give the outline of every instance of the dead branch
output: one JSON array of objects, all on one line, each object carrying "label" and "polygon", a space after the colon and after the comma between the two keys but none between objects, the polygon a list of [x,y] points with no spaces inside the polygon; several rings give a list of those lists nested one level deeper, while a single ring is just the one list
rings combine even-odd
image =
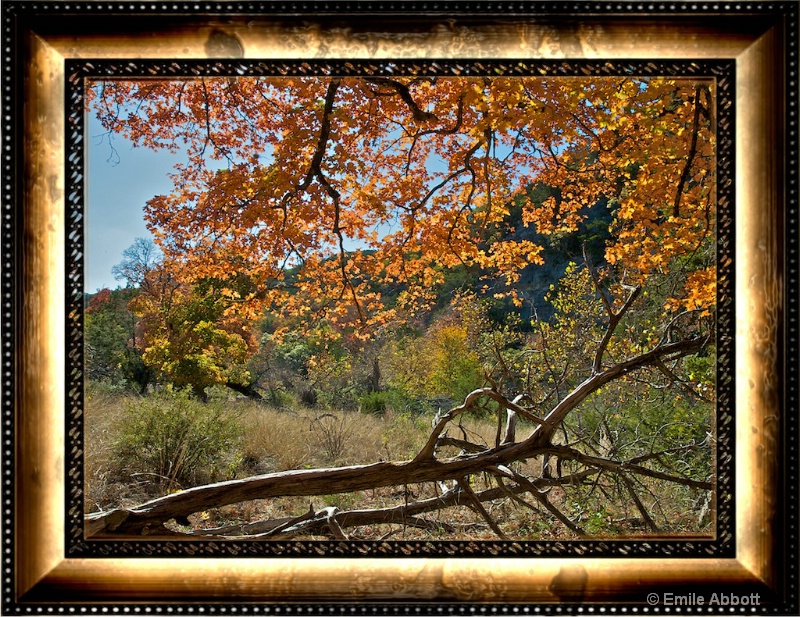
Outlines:
[{"label": "dead branch", "polygon": [[506,427],[503,438],[500,445],[514,443],[516,434],[517,412],[510,408],[505,411],[507,412]]},{"label": "dead branch", "polygon": [[633,501],[646,524],[653,532],[658,533],[659,529],[655,522],[644,505],[636,492],[630,479],[623,474],[620,477],[626,489]]},{"label": "dead branch", "polygon": [[445,435],[440,437],[437,441],[437,449],[442,446],[449,446],[460,449],[466,453],[473,453],[484,452],[490,449],[486,446],[480,445],[463,439],[453,438]]},{"label": "dead branch", "polygon": [[662,456],[665,454],[672,454],[694,450],[699,450],[703,444],[691,443],[688,444],[654,452],[652,452],[635,457],[628,460],[628,464],[637,464],[652,459],[656,459],[663,463]]},{"label": "dead branch", "polygon": [[586,465],[601,468],[622,475],[626,472],[642,475],[700,489],[711,490],[713,486],[712,482],[700,481],[656,471],[630,462],[624,462],[587,455],[567,446],[550,446],[544,450],[561,458],[574,460]]},{"label": "dead branch", "polygon": [[[553,446],[550,442],[553,431],[568,413],[598,389],[613,380],[634,370],[653,365],[659,360],[684,356],[696,352],[706,344],[706,338],[701,338],[660,345],[650,351],[621,362],[588,378],[556,405],[543,421],[493,390],[479,389],[469,394],[462,405],[451,410],[435,426],[427,442],[413,460],[402,462],[383,462],[345,467],[287,471],[197,487],[162,497],[133,508],[92,514],[86,517],[87,537],[99,534],[124,535],[141,535],[164,532],[163,524],[170,519],[183,519],[196,512],[240,502],[273,497],[312,496],[352,492],[380,487],[461,479],[470,475],[484,472],[493,467],[547,453],[578,461],[590,467],[605,469],[615,473],[631,472],[697,488],[710,489],[711,483],[692,480],[650,470],[642,466],[588,456],[566,446]],[[450,459],[437,460],[434,455],[438,441],[448,422],[470,408],[483,396],[491,398],[539,424],[525,440],[477,452],[468,452]],[[341,514],[335,519],[341,526]]]},{"label": "dead branch", "polygon": [[538,489],[535,484],[527,478],[516,472],[504,466],[498,466],[493,469],[497,475],[501,475],[512,479],[517,482],[519,486],[529,492],[554,516],[572,531],[581,536],[587,536],[586,532],[573,522],[565,515],[547,498],[546,494]]},{"label": "dead branch", "polygon": [[512,410],[540,425],[548,425],[547,421],[536,416],[516,403],[508,399],[498,392],[490,388],[480,388],[468,394],[463,404],[452,409],[441,417],[435,426],[427,442],[416,456],[414,462],[421,461],[426,459],[433,458],[437,441],[449,422],[464,412],[474,408],[475,403],[482,397],[491,398],[507,409]]},{"label": "dead branch", "polygon": [[[341,528],[348,528],[382,524],[397,524],[435,531],[442,530],[452,533],[456,531],[456,527],[444,521],[430,521],[419,516],[459,505],[467,505],[464,492],[458,488],[447,491],[439,496],[389,508],[342,511],[337,514],[337,521]],[[197,536],[234,537],[238,538],[285,539],[302,535],[312,535],[325,532],[327,523],[324,512],[316,513],[313,508],[300,516],[258,521],[248,524],[196,530],[190,535]],[[560,484],[578,484],[599,473],[594,469],[588,469],[560,479],[531,479],[530,484],[538,491]],[[520,485],[510,487],[503,485],[502,490],[488,489],[474,494],[480,502],[497,500],[510,495],[516,496],[520,493],[531,491],[530,486],[524,487]]]},{"label": "dead branch", "polygon": [[465,478],[458,479],[458,485],[467,497],[476,511],[481,515],[495,534],[501,539],[506,539],[505,535],[497,524],[488,512],[483,506],[480,500],[469,485],[469,481]]}]

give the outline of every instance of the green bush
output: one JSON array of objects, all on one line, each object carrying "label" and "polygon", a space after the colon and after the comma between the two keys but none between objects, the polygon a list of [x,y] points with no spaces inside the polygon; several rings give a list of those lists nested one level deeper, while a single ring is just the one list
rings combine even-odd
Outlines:
[{"label": "green bush", "polygon": [[410,393],[401,388],[389,388],[385,390],[368,392],[359,395],[358,406],[360,412],[382,417],[387,411],[393,411],[402,414],[420,415],[434,413],[438,408],[430,399]]},{"label": "green bush", "polygon": [[130,400],[126,405],[127,422],[114,450],[115,458],[120,469],[168,490],[234,477],[241,460],[237,449],[241,428],[237,418],[227,415],[223,402],[203,403],[190,397],[186,391],[175,393],[167,392],[147,397]]},{"label": "green bush", "polygon": [[282,387],[278,385],[271,385],[265,389],[264,401],[275,408],[293,408],[296,403],[293,395]]},{"label": "green bush", "polygon": [[358,402],[360,411],[372,415],[381,416],[389,409],[402,409],[402,395],[395,390],[382,390],[363,393],[359,398]]}]

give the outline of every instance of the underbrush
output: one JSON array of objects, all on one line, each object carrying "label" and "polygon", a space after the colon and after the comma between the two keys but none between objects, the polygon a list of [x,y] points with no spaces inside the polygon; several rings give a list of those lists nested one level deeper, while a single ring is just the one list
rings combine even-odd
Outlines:
[{"label": "underbrush", "polygon": [[[85,509],[87,513],[137,505],[155,497],[200,484],[290,470],[409,460],[423,447],[435,418],[387,407],[380,413],[315,409],[297,405],[276,407],[265,402],[216,394],[205,404],[182,393],[169,391],[143,397],[90,384],[86,394]],[[333,506],[342,510],[392,508],[420,500],[437,498],[453,484],[448,481],[314,497],[288,497],[254,501],[211,509],[190,516],[191,528],[181,527],[182,532],[248,524],[255,521],[297,516],[307,510]],[[598,475],[598,485],[552,487],[548,494],[549,500],[592,535],[647,533],[633,504],[609,500],[608,493],[613,487]],[[434,539],[475,540],[496,538],[481,513],[466,503],[427,514],[428,528],[381,524],[352,529],[352,539]],[[523,508],[517,499],[498,499],[484,504],[491,517],[503,521],[503,530],[511,537],[548,540],[576,537],[535,500],[528,496],[529,505]],[[708,530],[708,523],[701,524],[696,516],[706,492],[671,486],[669,495],[658,494],[664,488],[650,482],[638,488],[660,519],[672,522],[670,533],[700,533]],[[461,418],[448,429],[453,438],[493,447],[498,434],[497,419],[487,415]],[[514,464],[516,471],[532,478],[541,470],[541,456]],[[470,479],[470,487],[477,492],[498,486],[489,478],[478,474]],[[452,448],[442,456],[459,454]],[[526,429],[524,425],[518,435],[523,438]]]},{"label": "underbrush", "polygon": [[299,406],[295,409],[252,400],[216,395],[203,403],[182,392],[165,391],[143,397],[96,385],[90,385],[86,394],[86,512],[125,506],[174,491],[205,483],[295,469],[346,465],[410,458],[424,443],[431,425],[429,419],[388,409],[381,415],[337,410],[324,411]]},{"label": "underbrush", "polygon": [[166,391],[154,395],[128,400],[124,405],[125,423],[114,446],[113,455],[120,472],[135,477],[151,477],[159,488],[171,490],[234,478],[240,468],[240,458],[238,448],[243,427],[234,413],[218,402],[206,404],[192,397],[185,391]]}]

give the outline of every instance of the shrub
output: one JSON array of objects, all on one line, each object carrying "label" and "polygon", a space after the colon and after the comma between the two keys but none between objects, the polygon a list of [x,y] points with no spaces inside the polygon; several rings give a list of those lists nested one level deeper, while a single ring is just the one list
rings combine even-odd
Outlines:
[{"label": "shrub", "polygon": [[295,399],[293,395],[281,386],[271,385],[265,389],[264,402],[276,408],[293,408],[295,405]]},{"label": "shrub", "polygon": [[188,392],[167,392],[145,398],[133,399],[126,404],[126,422],[115,448],[115,457],[120,468],[133,475],[140,474],[154,481],[161,487],[168,489],[190,486],[233,476],[241,459],[236,449],[241,428],[237,418],[226,416],[222,403],[205,404],[189,397]]},{"label": "shrub", "polygon": [[355,423],[352,418],[346,414],[323,413],[312,419],[310,423],[309,430],[313,433],[314,439],[322,455],[327,462],[334,463],[341,457],[354,433]]},{"label": "shrub", "polygon": [[359,410],[363,413],[380,416],[384,414],[387,408],[390,404],[391,399],[390,392],[384,391],[374,391],[362,394],[359,398]]},{"label": "shrub", "polygon": [[366,392],[360,396],[358,400],[359,410],[363,413],[374,415],[381,416],[390,408],[396,408],[400,397],[399,393],[393,390],[376,391]]},{"label": "shrub", "polygon": [[311,386],[306,386],[301,389],[300,394],[300,399],[303,404],[309,407],[313,407],[317,405],[319,397],[317,391]]}]

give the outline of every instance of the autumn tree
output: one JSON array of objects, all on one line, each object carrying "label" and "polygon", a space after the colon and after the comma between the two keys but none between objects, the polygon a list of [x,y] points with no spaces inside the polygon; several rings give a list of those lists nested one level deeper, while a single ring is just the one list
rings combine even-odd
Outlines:
[{"label": "autumn tree", "polygon": [[137,332],[139,362],[150,380],[156,375],[180,388],[187,387],[205,401],[207,387],[221,385],[256,398],[261,396],[253,389],[246,361],[253,353],[256,345],[248,324],[225,316],[226,302],[220,300],[218,291],[221,284],[241,286],[242,277],[229,277],[223,282],[207,279],[189,286],[180,283],[177,278],[163,267],[161,252],[150,238],[138,238],[122,252],[123,260],[111,269],[115,278],[126,283],[127,309],[132,329]]},{"label": "autumn tree", "polygon": [[[254,283],[252,294],[236,300],[245,311],[269,306],[312,318],[356,324],[361,330],[389,321],[400,311],[417,312],[447,268],[459,265],[484,269],[509,284],[509,294],[521,268],[540,261],[542,248],[529,240],[510,238],[489,242],[485,232],[509,214],[510,199],[532,180],[560,189],[541,206],[523,205],[522,223],[546,234],[568,233],[586,217],[583,209],[606,197],[615,211],[613,238],[605,248],[608,263],[624,263],[630,284],[640,284],[676,255],[691,255],[713,232],[713,110],[709,84],[660,79],[470,78],[297,78],[178,79],[153,82],[106,82],[88,91],[105,127],[147,147],[176,149],[186,141],[189,160],[175,171],[175,191],[150,200],[145,214],[172,270],[187,281],[245,271]],[[695,270],[690,286],[676,291],[676,302],[700,308],[713,304],[713,264]],[[403,287],[391,308],[384,305],[380,288]]]},{"label": "autumn tree", "polygon": [[[164,254],[163,266],[185,302],[201,301],[193,289],[209,290],[208,281],[246,280],[246,285],[214,284],[215,319],[251,321],[269,311],[305,328],[323,325],[339,337],[364,340],[427,313],[448,273],[458,268],[478,280],[477,293],[519,306],[530,300],[520,282],[524,272],[543,264],[547,246],[580,230],[597,204],[606,204],[608,225],[567,274],[555,299],[559,317],[549,324],[540,323],[529,348],[503,369],[517,379],[493,379],[438,418],[428,440],[411,461],[270,475],[166,498],[142,508],[91,518],[91,529],[130,533],[215,505],[257,497],[325,494],[412,483],[455,482],[443,496],[406,505],[402,511],[303,515],[289,525],[275,523],[269,538],[324,531],[339,537],[343,526],[401,519],[421,524],[424,512],[463,504],[476,510],[500,538],[506,533],[482,503],[510,497],[524,508],[534,502],[576,535],[587,533],[543,491],[550,486],[579,486],[612,475],[650,528],[657,528],[642,492],[657,481],[708,492],[713,481],[658,468],[670,448],[654,440],[640,453],[593,444],[584,436],[599,434],[571,423],[574,412],[611,388],[683,388],[702,395],[687,371],[687,358],[709,353],[715,303],[715,116],[713,82],[657,78],[296,76],[268,78],[251,77],[99,82],[88,91],[88,104],[106,128],[148,148],[186,149],[188,159],[174,170],[174,191],[149,200],[145,217]],[[465,412],[480,407],[498,415],[495,443],[481,444],[448,435],[448,429]],[[556,458],[561,475],[544,470],[536,477],[516,463],[538,456]],[[482,473],[495,484],[477,492],[468,479]],[[183,350],[164,350],[164,362],[181,361]],[[530,187],[548,187],[545,199],[535,199]],[[679,446],[708,449],[707,442]]]},{"label": "autumn tree", "polygon": [[130,301],[129,308],[140,318],[144,339],[143,361],[179,388],[190,387],[198,398],[205,400],[207,396],[206,388],[216,385],[226,386],[248,395],[259,397],[258,393],[252,391],[246,360],[254,353],[256,342],[251,331],[243,321],[234,314],[229,314],[220,285],[235,285],[235,276],[224,281],[207,280],[191,285],[180,283],[161,266],[147,272],[139,294]]}]

